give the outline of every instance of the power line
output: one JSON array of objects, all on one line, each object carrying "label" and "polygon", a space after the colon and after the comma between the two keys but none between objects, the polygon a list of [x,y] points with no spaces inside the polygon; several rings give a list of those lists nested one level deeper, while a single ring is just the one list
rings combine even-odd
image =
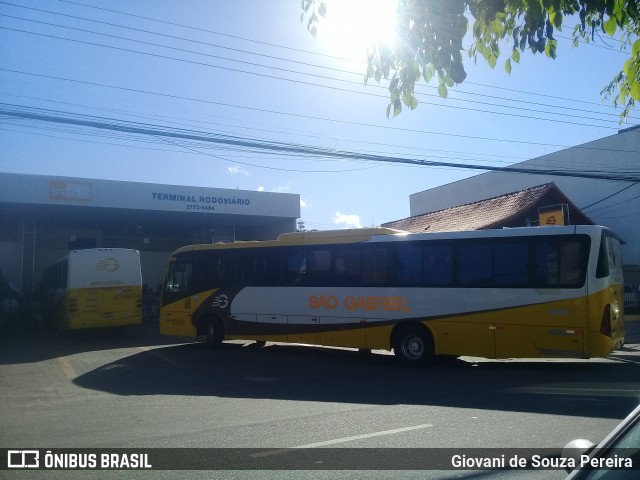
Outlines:
[{"label": "power line", "polygon": [[[166,34],[97,20],[30,7],[22,6],[7,2],[0,2],[7,5],[70,18],[78,20],[92,22],[129,30],[186,41],[203,45],[230,50],[236,52],[264,57],[286,62],[293,63],[354,75],[360,76],[360,73],[298,61],[261,53],[257,53],[234,48]],[[25,21],[31,22],[93,34],[165,48],[201,55],[233,62],[238,62],[265,68],[276,69],[293,73],[305,75],[310,75],[310,73],[294,71],[278,68],[268,65],[257,64],[199,52],[138,40],[131,39],[116,35],[114,35],[47,22],[46,22],[3,14],[4,16]],[[463,90],[457,89],[456,93],[468,94],[483,97],[536,105],[598,114],[603,115],[609,115],[603,113],[571,107],[545,104],[538,102],[531,102],[523,100],[509,99],[503,97],[474,93]],[[357,83],[331,77],[314,75],[314,76],[335,81],[341,81],[360,85]],[[484,105],[497,106],[493,103],[489,103],[470,100],[464,100]],[[534,109],[528,109],[528,111],[540,113],[552,113]],[[420,95],[425,95],[436,98],[440,98],[436,95],[420,93]],[[510,105],[500,105],[504,108],[515,108]],[[461,100],[450,96],[449,100],[460,101]],[[426,85],[427,88],[435,89],[436,87]],[[592,120],[605,121],[605,120],[591,118]],[[377,88],[385,88],[381,86],[372,85]],[[71,39],[64,39],[70,41],[78,41]],[[573,116],[579,118],[583,118],[583,116]],[[574,101],[576,100],[564,99],[568,101]],[[138,52],[142,54],[146,54],[146,52]],[[499,112],[487,112],[490,113],[501,113]],[[34,34],[34,32],[24,32]],[[616,107],[609,106],[611,109]],[[109,49],[109,46],[103,46]]]},{"label": "power line", "polygon": [[11,117],[56,123],[69,124],[94,128],[181,139],[185,139],[243,147],[251,151],[270,151],[319,156],[328,158],[369,160],[388,163],[407,164],[426,166],[444,166],[465,169],[511,173],[523,173],[537,175],[545,175],[629,182],[640,182],[640,172],[632,174],[601,173],[597,174],[585,172],[560,170],[542,170],[510,166],[504,167],[485,165],[472,165],[384,156],[373,155],[341,150],[341,151],[282,142],[261,142],[241,137],[225,136],[186,130],[169,130],[156,125],[119,121],[102,117],[72,114],[65,112],[28,108],[19,105],[1,104],[0,114]]},{"label": "power line", "polygon": [[[607,200],[639,184],[636,182],[621,189],[601,199],[586,206],[580,209],[584,211],[587,209],[602,203]],[[605,206],[601,206],[598,210],[607,209],[627,202],[631,199],[626,199],[618,203]],[[633,197],[633,199],[639,198],[640,196]]]},{"label": "power line", "polygon": [[590,147],[583,145],[575,146],[518,140],[504,139],[433,131],[387,126],[351,121],[287,112],[231,104],[196,98],[164,93],[154,92],[126,87],[105,84],[42,74],[9,69],[0,67],[0,71],[23,75],[53,79],[67,82],[100,87],[169,98],[196,102],[263,113],[279,115],[356,126],[375,128],[401,132],[426,134],[485,141],[510,143],[522,145],[528,145],[558,148],[573,148],[586,150],[616,152],[621,153],[640,153],[638,150],[631,150]]},{"label": "power line", "polygon": [[[333,77],[294,70],[216,55],[170,46],[89,30],[4,14],[0,14],[0,16],[86,33],[177,51],[245,65],[301,75],[360,86],[361,83]],[[70,16],[71,18],[107,24],[108,25],[176,39],[184,40],[252,55],[259,55],[273,59],[360,76],[362,74],[341,69],[336,69],[288,59],[212,44],[140,29],[74,16]],[[462,90],[456,90],[455,94],[465,94],[507,101],[600,115],[615,115],[567,106],[553,105],[516,99],[511,99],[493,95],[473,93]],[[137,54],[154,56],[172,60],[198,64],[215,68],[226,68],[221,66],[150,53],[75,39],[57,36],[48,35],[53,38],[107,48],[118,49]],[[496,103],[450,97],[449,101],[472,103],[529,112],[547,114],[553,114],[553,112],[531,108],[516,107],[512,105],[497,105]],[[564,113],[564,117],[570,117],[619,124],[619,117],[615,120],[589,117]],[[326,88],[342,90],[338,88],[319,84],[271,76],[268,78],[273,78]],[[531,117],[505,112],[471,109],[467,107],[455,107],[475,111],[503,115],[509,115],[527,118]],[[377,96],[386,99],[388,95],[378,95],[345,89],[346,92]],[[48,36],[45,34],[16,29],[11,29],[26,34]],[[564,120],[534,117],[532,119],[570,123]],[[439,95],[416,92],[417,95],[440,99]],[[239,70],[233,70],[239,73],[264,76],[264,74]],[[424,104],[440,106],[449,106],[444,104],[423,101]],[[369,85],[377,89],[385,89],[379,85]],[[68,16],[54,12],[44,11],[52,14]],[[426,85],[425,87],[435,89],[436,87]],[[594,126],[585,123],[585,126]],[[0,27],[9,29],[9,27]],[[40,11],[44,10],[34,9]]]},{"label": "power line", "polygon": [[189,151],[219,159],[232,163],[259,168],[280,171],[304,173],[340,173],[358,171],[367,170],[378,166],[372,166],[353,169],[333,170],[312,170],[290,169],[268,166],[253,164],[246,162],[241,162],[236,160],[232,160],[226,157],[223,157],[199,150],[168,139],[163,136],[158,137],[158,138],[168,143],[179,147]]},{"label": "power line", "polygon": [[[72,42],[82,44],[149,56],[162,59],[175,61],[237,73],[252,75],[270,79],[323,88],[339,91],[377,97],[386,99],[387,95],[378,95],[370,92],[356,91],[344,88],[277,76],[264,73],[255,72],[197,61],[137,50],[92,42],[84,40],[74,39],[54,35],[28,31],[4,26],[0,26],[1,29]],[[538,120],[580,126],[617,130],[619,127],[589,124],[553,118],[543,118],[507,112],[500,112],[460,106],[456,106],[456,110],[462,110],[508,116],[530,120]],[[313,75],[321,78],[353,84],[355,82],[323,76]],[[422,101],[423,104],[446,108],[451,107],[443,104]],[[290,73],[305,75],[309,74],[292,70],[278,68],[278,70]],[[267,68],[274,68],[268,66],[247,62],[241,62],[249,65]],[[618,123],[612,120],[591,119],[602,122]],[[528,109],[538,113],[552,113],[543,111]],[[564,115],[579,118],[585,117],[575,115],[566,114]],[[504,108],[515,108],[507,106],[500,106]],[[521,107],[517,110],[526,110]],[[225,59],[231,61],[238,61],[231,59]],[[473,103],[481,103],[474,100]]]},{"label": "power line", "polygon": [[272,47],[285,49],[302,53],[311,54],[323,57],[352,62],[355,60],[315,52],[311,52],[293,47],[285,46],[257,40],[244,37],[197,27],[164,20],[161,20],[150,17],[109,9],[66,0],[57,0],[60,2],[72,4],[84,7],[118,14],[132,17],[179,27],[225,37],[263,45]]},{"label": "power line", "polygon": [[[440,158],[445,158],[449,159],[495,163],[512,164],[515,157],[497,154],[484,154],[476,153],[476,155],[496,157],[509,158],[511,161],[503,160],[480,159],[471,157],[451,156],[452,154],[463,155],[471,155],[467,152],[463,152],[452,150],[448,150],[424,148],[413,147],[405,145],[398,145],[375,142],[368,140],[366,141],[350,138],[338,140],[356,143],[363,143],[367,145],[383,146],[387,147],[400,148],[430,152],[439,152],[441,155],[426,155],[422,154],[421,157]],[[245,130],[256,130],[262,132],[292,135],[292,132],[285,132],[266,129],[256,129],[244,126],[232,126],[230,127],[239,128]],[[106,134],[99,136],[104,136],[127,140],[142,141],[136,138],[132,139],[128,136]],[[124,113],[129,114],[130,112],[119,110],[103,108],[96,108],[93,110],[102,110],[107,112]],[[43,99],[37,99],[69,106],[84,106],[68,102],[61,102]],[[133,115],[142,118],[155,118],[166,119],[170,117],[154,115]],[[77,132],[59,128],[49,127],[46,129],[67,133],[71,133],[75,134]],[[293,134],[323,139],[328,138],[318,135],[311,135],[303,133],[294,132]],[[388,154],[390,152],[384,152],[369,150],[363,150],[367,153],[371,153]],[[202,123],[218,125],[216,122],[204,122]],[[33,98],[33,97],[19,95],[16,97]],[[111,144],[118,146],[128,146],[120,144]],[[182,125],[178,122],[170,122],[179,125]],[[222,133],[231,133],[228,132],[217,130]],[[295,161],[301,161],[297,156]],[[149,149],[162,151],[162,149]],[[87,140],[77,140],[88,142]],[[53,136],[53,138],[63,138],[57,137]],[[448,156],[442,156],[443,153]],[[105,144],[111,143],[101,142]]]},{"label": "power line", "polygon": [[[349,59],[291,47],[279,44],[275,44],[261,41],[249,38],[196,27],[157,19],[106,8],[94,6],[68,0],[58,0],[58,1],[84,7],[142,19],[154,22],[176,26],[187,29],[240,40],[252,43],[313,55],[336,59],[364,65],[368,63],[359,60]],[[172,36],[156,32],[148,31],[135,28],[76,16],[18,5],[7,2],[0,2],[9,5],[21,8],[30,9],[62,16],[111,25],[121,28],[136,30],[147,32],[152,34],[172,37]],[[597,103],[557,96],[500,87],[467,81],[466,84],[482,86],[486,88],[497,88],[504,90],[531,95],[544,96],[550,98],[559,99],[567,101],[598,105]],[[361,75],[358,73],[345,71],[340,69],[333,69],[329,67],[315,65],[297,61],[241,50],[237,50],[242,52],[254,55],[259,55],[284,61],[304,64],[327,69]],[[175,37],[187,41],[206,44],[217,48],[232,49],[229,47],[179,37]],[[596,46],[600,46],[592,43],[586,42],[587,45]],[[461,90],[456,90],[461,93],[471,93]],[[611,105],[606,105],[610,108],[616,108]],[[438,88],[426,85],[429,88]]]}]

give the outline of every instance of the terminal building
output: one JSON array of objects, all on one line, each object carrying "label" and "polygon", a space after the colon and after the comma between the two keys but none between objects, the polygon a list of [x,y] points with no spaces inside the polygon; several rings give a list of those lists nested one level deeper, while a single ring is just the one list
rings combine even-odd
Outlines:
[{"label": "terminal building", "polygon": [[134,248],[141,252],[143,281],[148,288],[156,289],[161,282],[164,266],[171,252],[184,245],[242,240],[272,240],[282,233],[295,231],[300,212],[300,195],[278,193],[63,177],[0,173],[0,273],[13,289],[23,295],[29,295],[38,288],[44,269],[59,260],[70,250],[88,248]]}]

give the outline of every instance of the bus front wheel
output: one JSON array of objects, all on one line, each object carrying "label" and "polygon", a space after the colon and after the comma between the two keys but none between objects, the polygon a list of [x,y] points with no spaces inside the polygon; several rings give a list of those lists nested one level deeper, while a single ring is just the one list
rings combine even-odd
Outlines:
[{"label": "bus front wheel", "polygon": [[223,340],[224,336],[223,326],[221,321],[216,318],[211,317],[204,320],[204,331],[206,339],[207,344],[213,347],[217,347],[220,346]]},{"label": "bus front wheel", "polygon": [[424,327],[416,325],[413,325],[400,328],[394,335],[393,346],[394,354],[401,365],[412,367],[422,366],[433,362],[434,358],[434,347],[433,340],[430,334]]}]

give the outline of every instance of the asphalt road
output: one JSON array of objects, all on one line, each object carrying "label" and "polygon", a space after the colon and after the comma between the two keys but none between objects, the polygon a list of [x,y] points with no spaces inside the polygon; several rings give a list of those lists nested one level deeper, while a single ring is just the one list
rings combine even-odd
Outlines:
[{"label": "asphalt road", "polygon": [[[379,351],[367,356],[353,350],[269,344],[262,349],[249,342],[225,343],[221,349],[211,350],[206,345],[158,335],[157,326],[145,324],[123,334],[87,332],[71,335],[48,333],[16,335],[0,342],[0,448],[76,449],[85,448],[196,448],[189,455],[218,455],[222,449],[241,454],[257,452],[272,461],[270,470],[159,471],[0,471],[0,478],[292,478],[299,479],[332,478],[447,478],[480,479],[534,478],[562,479],[563,471],[378,470],[365,472],[348,468],[322,471],[324,459],[316,459],[319,470],[288,470],[296,465],[289,449],[303,446],[306,452],[321,448],[336,455],[325,464],[332,469],[336,458],[358,465],[357,452],[370,452],[372,461],[393,463],[394,459],[385,457],[392,448],[401,456],[413,455],[411,448],[446,449],[446,455],[475,448],[493,448],[491,456],[513,448],[558,450],[574,437],[600,441],[640,400],[640,344],[630,344],[608,359],[549,361],[489,361],[467,357],[425,369],[402,369],[395,364],[393,356]],[[169,457],[177,452],[166,450]]]}]

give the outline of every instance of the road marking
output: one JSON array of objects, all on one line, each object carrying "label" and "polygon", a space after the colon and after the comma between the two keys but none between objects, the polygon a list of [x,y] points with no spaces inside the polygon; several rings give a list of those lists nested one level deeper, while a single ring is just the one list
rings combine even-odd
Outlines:
[{"label": "road marking", "polygon": [[58,356],[55,361],[58,363],[66,377],[70,380],[72,380],[78,377],[78,374],[69,360],[68,357],[62,356]]},{"label": "road marking", "polygon": [[258,458],[281,454],[288,453],[295,449],[306,449],[315,448],[369,438],[400,433],[432,427],[434,425],[428,424],[422,424],[413,426],[364,434],[346,437],[303,445],[267,451],[249,455],[253,458]]}]

